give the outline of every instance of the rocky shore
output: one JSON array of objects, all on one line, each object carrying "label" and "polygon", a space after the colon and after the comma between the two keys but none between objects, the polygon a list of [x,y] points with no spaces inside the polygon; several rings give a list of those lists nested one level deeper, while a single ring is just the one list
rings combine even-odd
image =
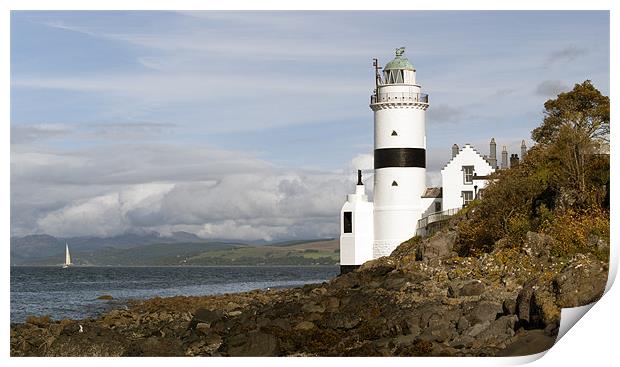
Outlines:
[{"label": "rocky shore", "polygon": [[484,356],[533,354],[547,349],[554,343],[558,329],[561,308],[579,306],[598,300],[606,285],[608,264],[591,255],[579,254],[569,259],[554,258],[546,249],[553,238],[528,231],[524,247],[517,249],[498,245],[494,252],[478,257],[459,257],[453,250],[456,233],[447,231],[425,240],[412,240],[401,245],[392,255],[369,262],[356,271],[335,278],[329,282],[288,289],[270,290],[214,296],[158,298],[133,303],[126,309],[113,310],[95,319],[50,321],[49,317],[30,317],[25,324],[11,324],[11,356]]}]

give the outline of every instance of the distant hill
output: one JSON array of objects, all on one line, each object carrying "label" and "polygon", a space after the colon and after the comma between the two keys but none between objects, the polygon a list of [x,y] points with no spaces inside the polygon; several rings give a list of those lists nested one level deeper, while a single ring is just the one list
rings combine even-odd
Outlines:
[{"label": "distant hill", "polygon": [[155,232],[139,234],[126,234],[106,238],[90,237],[58,238],[48,235],[32,235],[21,237],[11,237],[11,265],[60,265],[64,258],[64,242],[68,242],[75,265],[112,266],[205,265],[254,265],[283,264],[292,265],[335,264],[339,261],[338,241],[331,239],[285,241],[262,245],[249,244],[236,241],[207,240],[186,232],[177,232],[169,236],[162,236]]},{"label": "distant hill", "polygon": [[339,263],[339,241],[334,239],[329,240],[315,240],[300,242],[284,245],[280,243],[272,245],[238,247],[222,250],[208,251],[189,258],[187,259],[186,264],[191,265],[334,265]]}]

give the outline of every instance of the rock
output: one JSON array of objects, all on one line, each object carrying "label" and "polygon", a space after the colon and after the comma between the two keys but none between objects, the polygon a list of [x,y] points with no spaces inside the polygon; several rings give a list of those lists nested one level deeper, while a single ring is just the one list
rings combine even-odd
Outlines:
[{"label": "rock", "polygon": [[605,239],[600,236],[592,234],[590,234],[587,239],[587,243],[590,248],[594,248],[600,252],[604,253],[608,253],[609,251],[609,241]]},{"label": "rock", "polygon": [[459,293],[460,296],[475,296],[480,295],[484,292],[485,288],[484,284],[480,281],[478,280],[474,280],[466,283],[460,288]]},{"label": "rock", "polygon": [[466,317],[470,324],[473,325],[487,321],[492,321],[496,319],[498,314],[502,313],[502,304],[498,302],[484,301],[478,302],[471,302],[463,305],[463,316]]},{"label": "rock", "polygon": [[63,335],[65,335],[70,336],[80,332],[80,326],[78,323],[72,322],[74,323],[66,324],[64,327],[61,333]]},{"label": "rock", "polygon": [[515,315],[510,316],[503,316],[497,319],[490,322],[489,326],[485,328],[478,334],[476,338],[486,344],[490,344],[495,345],[506,341],[514,335],[514,329],[518,319]]},{"label": "rock", "polygon": [[227,351],[229,356],[277,356],[279,351],[279,340],[272,335],[254,331],[256,332],[251,332],[246,335],[239,335],[233,338],[228,341],[230,344]]},{"label": "rock", "polygon": [[293,328],[296,330],[310,330],[315,328],[316,327],[314,323],[312,322],[306,321],[302,321]]},{"label": "rock", "polygon": [[481,281],[477,280],[471,280],[469,281],[455,281],[450,284],[448,288],[448,296],[453,298],[465,296],[476,296],[480,295],[484,293],[485,287]]},{"label": "rock", "polygon": [[550,250],[555,243],[555,239],[547,235],[529,231],[526,234],[524,242],[523,249],[528,256],[537,257],[550,257]]},{"label": "rock", "polygon": [[505,299],[502,305],[502,310],[505,315],[515,315],[516,313],[517,305],[516,300],[512,299]]},{"label": "rock", "polygon": [[96,298],[99,300],[112,300],[113,298],[113,296],[107,294],[105,295],[101,295]]},{"label": "rock", "polygon": [[396,263],[393,258],[387,257],[382,257],[375,260],[365,262],[357,271],[361,273],[372,278],[379,277],[383,276],[392,271],[396,268]]},{"label": "rock", "polygon": [[326,309],[330,311],[334,311],[337,310],[340,305],[340,300],[336,297],[329,297],[326,302]]},{"label": "rock", "polygon": [[518,317],[520,322],[526,325],[530,324],[530,318],[532,302],[532,298],[534,291],[534,287],[537,281],[536,279],[528,282],[524,285],[522,289],[519,293],[517,298],[515,307],[516,309],[516,314]]},{"label": "rock", "polygon": [[416,249],[416,260],[421,261],[433,259],[442,259],[451,257],[456,254],[453,250],[457,235],[455,231],[449,231],[445,232],[439,232],[434,236],[421,242]]},{"label": "rock", "polygon": [[607,282],[607,265],[591,256],[587,257],[582,255],[575,258],[553,280],[553,284],[557,298],[557,303],[559,307],[573,307],[582,306],[596,301],[602,296]]},{"label": "rock", "polygon": [[466,334],[472,337],[476,337],[479,334],[484,330],[490,326],[490,320],[489,322],[488,320],[481,323],[476,324],[469,329]]},{"label": "rock", "polygon": [[271,324],[276,327],[281,329],[287,331],[291,329],[291,327],[288,321],[284,319],[280,318],[273,320]]},{"label": "rock", "polygon": [[543,328],[548,325],[559,323],[560,314],[560,310],[555,303],[555,297],[548,284],[541,283],[537,278],[526,283],[521,291],[520,291],[516,301],[516,314],[519,319],[519,323],[527,329],[538,328]]},{"label": "rock", "polygon": [[30,315],[32,316],[26,316],[26,323],[41,327],[45,327],[50,324],[52,318],[48,315],[40,316],[39,317]]},{"label": "rock", "polygon": [[189,328],[194,329],[198,323],[204,323],[210,325],[215,322],[221,320],[224,315],[221,311],[217,310],[218,311],[212,311],[208,309],[201,308],[196,311],[191,321],[190,320]]},{"label": "rock", "polygon": [[237,311],[232,311],[228,312],[228,316],[229,316],[233,317],[238,316],[242,314],[242,311],[236,310]]},{"label": "rock", "polygon": [[184,351],[182,348],[180,340],[169,338],[150,337],[145,339],[140,339],[132,342],[127,348],[123,356],[184,356]]},{"label": "rock", "polygon": [[309,304],[305,304],[301,307],[303,312],[312,313],[322,313],[324,312],[326,307],[324,305],[312,303],[307,303]]},{"label": "rock", "polygon": [[520,333],[510,340],[504,349],[498,352],[496,356],[522,356],[536,354],[547,350],[552,347],[555,342],[556,337],[551,337],[547,335],[541,330],[531,330]]},{"label": "rock", "polygon": [[461,333],[465,330],[470,326],[469,322],[466,317],[461,316],[458,321],[457,324],[457,331]]},{"label": "rock", "polygon": [[202,322],[196,324],[195,329],[198,332],[207,333],[209,330],[210,329],[210,325],[207,323],[202,323]]}]

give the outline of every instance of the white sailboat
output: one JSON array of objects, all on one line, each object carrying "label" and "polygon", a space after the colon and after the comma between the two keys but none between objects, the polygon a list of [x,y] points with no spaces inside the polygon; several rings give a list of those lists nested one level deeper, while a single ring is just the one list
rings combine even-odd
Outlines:
[{"label": "white sailboat", "polygon": [[62,267],[62,268],[66,268],[72,265],[71,260],[70,252],[69,251],[68,244],[66,243],[65,261],[65,262]]}]

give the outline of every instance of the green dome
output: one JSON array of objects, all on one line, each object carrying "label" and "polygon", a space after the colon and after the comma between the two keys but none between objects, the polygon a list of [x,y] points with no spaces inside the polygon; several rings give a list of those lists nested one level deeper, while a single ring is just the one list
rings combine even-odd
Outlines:
[{"label": "green dome", "polygon": [[404,46],[400,48],[396,49],[396,55],[394,59],[386,64],[384,70],[400,69],[401,70],[409,70],[414,71],[413,65],[411,63],[407,58],[403,56],[405,50]]}]

